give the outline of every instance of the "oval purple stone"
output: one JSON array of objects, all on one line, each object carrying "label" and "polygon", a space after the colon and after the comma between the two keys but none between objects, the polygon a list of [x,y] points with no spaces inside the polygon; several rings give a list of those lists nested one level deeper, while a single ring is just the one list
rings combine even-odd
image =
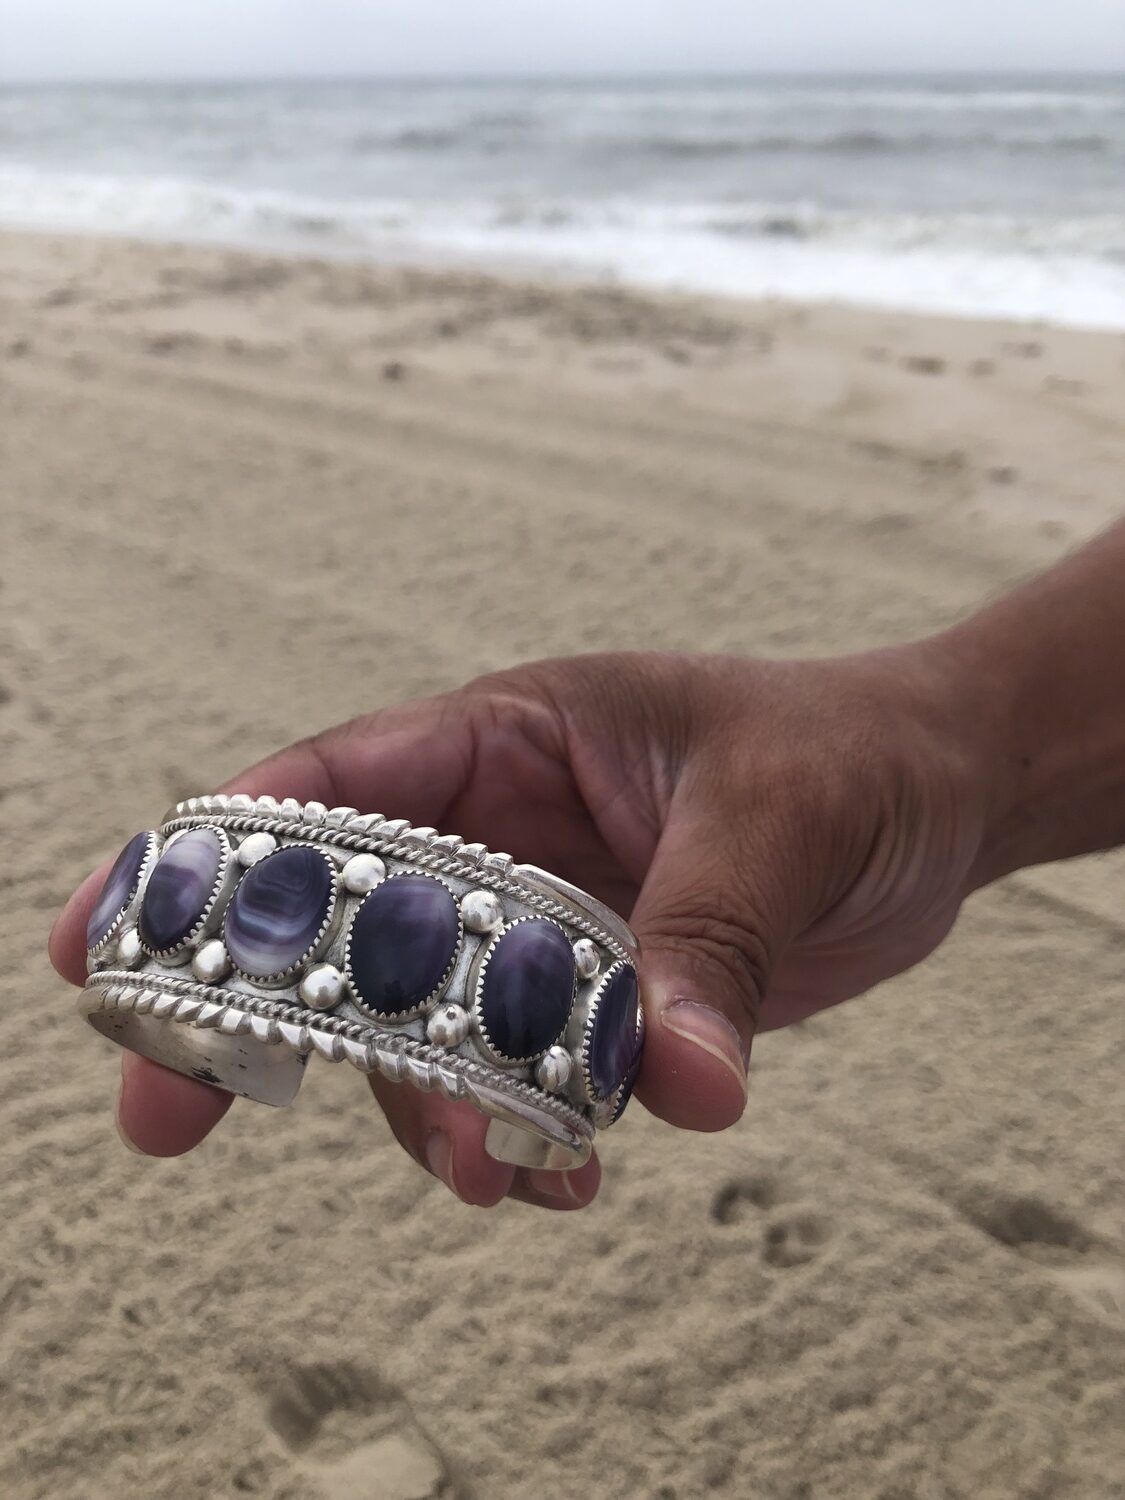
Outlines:
[{"label": "oval purple stone", "polygon": [[295,966],[311,953],[326,924],[335,897],[335,872],[326,855],[307,846],[289,846],[272,853],[247,870],[233,896],[224,919],[223,940],[235,968],[259,980],[276,977]]},{"label": "oval purple stone", "polygon": [[187,831],[166,847],[152,870],[142,902],[138,930],[143,945],[151,952],[158,953],[174,949],[183,943],[197,926],[207,911],[224,859],[225,845],[217,829],[201,828]]},{"label": "oval purple stone", "polygon": [[134,835],[120,852],[112,867],[90,914],[87,930],[87,948],[93,949],[106,938],[121,914],[136,894],[144,864],[154,836],[149,830]]},{"label": "oval purple stone", "polygon": [[631,964],[626,963],[614,971],[605,982],[591,1023],[586,1045],[587,1068],[594,1092],[601,1100],[611,1097],[627,1077],[636,1047],[638,988],[636,971]]},{"label": "oval purple stone", "polygon": [[529,1061],[542,1053],[556,1041],[567,1024],[575,993],[576,973],[572,944],[561,929],[545,919],[533,918],[516,922],[496,939],[483,973],[477,1004],[482,1029],[493,1050],[511,1061]]},{"label": "oval purple stone", "polygon": [[401,1015],[422,1007],[438,989],[450,969],[460,940],[460,920],[456,898],[440,880],[420,875],[396,875],[377,886],[364,898],[354,917],[349,937],[347,971],[353,990],[367,1008],[383,1016]]},{"label": "oval purple stone", "polygon": [[639,1072],[643,1051],[643,1032],[638,1032],[634,1040],[631,1060],[627,1071],[615,1106],[611,1124],[616,1123],[622,1115],[631,1098]]}]

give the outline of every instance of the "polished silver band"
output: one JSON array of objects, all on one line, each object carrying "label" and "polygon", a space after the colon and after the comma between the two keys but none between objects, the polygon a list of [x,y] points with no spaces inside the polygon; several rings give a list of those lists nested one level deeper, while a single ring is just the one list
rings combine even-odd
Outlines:
[{"label": "polished silver band", "polygon": [[310,1054],[469,1102],[490,1117],[485,1146],[500,1161],[565,1169],[587,1160],[596,1130],[620,1118],[639,1065],[644,1026],[636,988],[637,942],[627,925],[606,906],[566,881],[450,834],[355,810],[260,796],[192,797],[169,811],[159,828],[126,844],[92,915],[82,1012],[101,1034],[158,1062],[258,1102],[285,1106],[297,1095]]}]

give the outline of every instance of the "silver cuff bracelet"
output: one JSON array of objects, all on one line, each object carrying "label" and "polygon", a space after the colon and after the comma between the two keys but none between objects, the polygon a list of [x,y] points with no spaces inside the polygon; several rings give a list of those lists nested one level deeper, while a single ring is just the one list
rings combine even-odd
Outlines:
[{"label": "silver cuff bracelet", "polygon": [[79,1006],[95,1030],[141,1055],[241,1096],[278,1107],[293,1102],[310,1053],[469,1102],[490,1117],[485,1147],[497,1160],[528,1166],[570,1169],[589,1159],[595,1130],[614,1123],[626,1107],[640,1063],[645,1028],[636,979],[637,943],[628,926],[601,902],[545,871],[430,828],[313,802],[217,795],[190,798],[169,811],[158,830],[139,833],[122,849],[91,912],[87,935],[89,976]]}]

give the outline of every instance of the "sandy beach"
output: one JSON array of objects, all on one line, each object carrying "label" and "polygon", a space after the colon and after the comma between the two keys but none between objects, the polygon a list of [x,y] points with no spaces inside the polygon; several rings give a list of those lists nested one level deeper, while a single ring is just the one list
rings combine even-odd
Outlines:
[{"label": "sandy beach", "polygon": [[7,1500],[428,1500],[690,1500],[710,1494],[768,1500],[1103,1500],[1125,1495],[1125,1104],[1120,1073],[1125,1031],[1125,861],[1116,856],[1024,873],[977,896],[934,959],[862,1000],[759,1043],[744,1122],[717,1138],[676,1134],[636,1107],[606,1147],[603,1193],[587,1213],[553,1217],[514,1203],[489,1212],[462,1207],[398,1151],[356,1074],[318,1064],[291,1112],[244,1105],[190,1158],[153,1162],[125,1152],[111,1125],[118,1056],[83,1025],[44,956],[48,926],[74,882],[173,799],[207,789],[274,747],[331,722],[531,657],[631,646],[814,655],[897,641],[939,626],[1089,536],[1120,512],[1125,456],[1122,335],[768,303],[734,303],[147,244],[0,234],[0,471],[3,523],[0,809],[8,858],[0,899],[8,967],[0,1146],[0,1489]]}]

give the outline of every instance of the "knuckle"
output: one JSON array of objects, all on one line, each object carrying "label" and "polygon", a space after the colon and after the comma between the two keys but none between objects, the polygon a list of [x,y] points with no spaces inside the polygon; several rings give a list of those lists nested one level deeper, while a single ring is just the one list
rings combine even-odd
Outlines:
[{"label": "knuckle", "polygon": [[723,908],[682,905],[678,911],[662,921],[660,935],[648,945],[683,955],[696,967],[702,961],[720,970],[752,1020],[756,1020],[768,984],[772,961],[770,944],[765,935],[765,927],[751,909],[728,910]]},{"label": "knuckle", "polygon": [[445,717],[451,723],[458,723],[468,732],[474,765],[482,759],[486,751],[518,742],[532,746],[550,759],[557,759],[562,755],[565,736],[554,708],[518,668],[477,677],[451,693],[445,702]]}]

